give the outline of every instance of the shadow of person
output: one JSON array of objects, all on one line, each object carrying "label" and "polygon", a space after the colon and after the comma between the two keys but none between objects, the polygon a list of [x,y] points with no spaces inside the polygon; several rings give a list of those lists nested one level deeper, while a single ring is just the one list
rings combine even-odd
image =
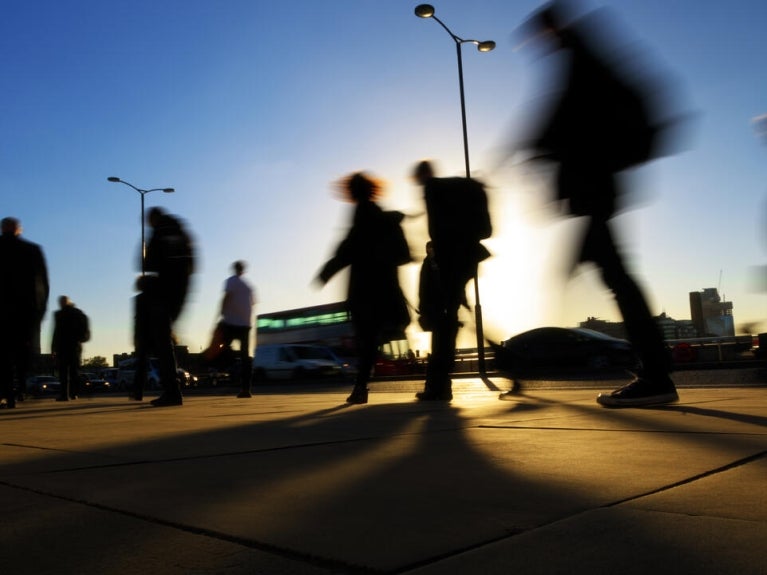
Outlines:
[{"label": "shadow of person", "polygon": [[[515,543],[515,536],[547,527],[591,511],[606,509],[636,492],[648,492],[678,476],[673,468],[643,474],[643,450],[654,451],[655,447],[640,445],[629,455],[604,450],[624,436],[610,434],[615,427],[651,432],[660,429],[644,412],[596,410],[603,429],[595,426],[595,407],[526,395],[518,407],[495,401],[493,395],[457,399],[453,404],[408,402],[376,403],[350,409],[335,404],[336,394],[295,394],[254,405],[205,398],[206,410],[189,405],[162,418],[162,428],[144,432],[158,421],[154,410],[137,410],[123,416],[126,427],[112,428],[113,442],[77,453],[40,449],[40,463],[6,461],[1,467],[5,486],[77,504],[60,518],[58,528],[74,531],[87,510],[120,514],[149,526],[165,526],[160,532],[111,521],[110,540],[130,540],[130,556],[138,556],[171,543],[180,531],[315,565],[345,570],[362,567],[381,572],[401,572],[495,542]],[[694,558],[652,532],[632,523],[635,545],[674,554],[682,567],[691,567]],[[704,448],[714,439],[700,434],[683,434],[676,452]],[[589,427],[563,426],[588,413]],[[87,566],[88,554],[74,553],[81,566]],[[32,537],[22,526],[14,537]],[[187,553],[172,559],[185,565]],[[189,562],[198,550],[188,549]],[[612,517],[613,523],[632,518]],[[123,551],[115,549],[116,561]]]}]

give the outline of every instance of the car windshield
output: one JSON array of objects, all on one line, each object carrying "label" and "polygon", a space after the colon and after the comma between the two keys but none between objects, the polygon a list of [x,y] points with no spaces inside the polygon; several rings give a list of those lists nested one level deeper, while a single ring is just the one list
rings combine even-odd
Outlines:
[{"label": "car windshield", "polygon": [[326,348],[306,346],[304,347],[294,347],[293,350],[297,358],[303,359],[318,360],[316,359],[328,360],[332,359],[330,354]]}]

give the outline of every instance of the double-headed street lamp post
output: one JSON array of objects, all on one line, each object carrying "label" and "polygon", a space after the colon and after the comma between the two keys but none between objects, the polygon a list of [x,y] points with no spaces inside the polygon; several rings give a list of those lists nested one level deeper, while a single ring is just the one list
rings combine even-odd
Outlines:
[{"label": "double-headed street lamp post", "polygon": [[125,184],[140,193],[141,199],[141,268],[142,276],[145,275],[145,258],[146,254],[145,231],[145,216],[144,212],[145,208],[144,196],[150,192],[159,191],[166,193],[172,193],[176,190],[173,188],[165,188],[141,189],[115,176],[107,178],[109,182]]},{"label": "double-headed street lamp post", "polygon": [[[488,52],[493,50],[496,45],[494,41],[480,41],[461,38],[452,32],[440,19],[435,16],[435,10],[433,6],[428,4],[421,4],[415,7],[415,15],[421,18],[431,18],[438,22],[454,41],[456,46],[459,82],[464,153],[466,178],[471,178],[465,103],[462,56],[462,44],[474,44],[480,52]],[[485,378],[486,372],[483,325],[478,283],[478,272],[475,271],[474,279],[475,295],[475,315],[478,361],[478,369],[481,376]]]}]

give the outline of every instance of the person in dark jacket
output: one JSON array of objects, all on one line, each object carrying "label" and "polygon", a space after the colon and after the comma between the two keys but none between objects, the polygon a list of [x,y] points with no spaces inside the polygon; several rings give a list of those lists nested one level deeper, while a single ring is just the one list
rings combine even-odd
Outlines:
[{"label": "person in dark jacket", "polygon": [[393,339],[402,339],[410,319],[406,301],[400,287],[398,275],[398,267],[411,261],[409,249],[400,225],[404,215],[398,212],[385,212],[374,201],[382,191],[380,183],[365,173],[359,171],[341,181],[340,188],[349,200],[356,204],[349,233],[337,248],[335,254],[323,267],[317,278],[324,285],[340,270],[350,266],[347,302],[355,332],[355,339],[359,361],[355,385],[352,394],[347,398],[347,403],[367,403],[368,396],[367,384],[374,366],[379,345]]},{"label": "person in dark jacket", "polygon": [[164,390],[161,396],[151,401],[152,406],[159,407],[179,405],[183,403],[180,385],[178,378],[172,327],[182,311],[189,288],[191,276],[194,271],[194,246],[191,238],[181,221],[158,207],[149,209],[147,218],[152,230],[152,235],[148,243],[145,264],[145,269],[153,278],[148,299],[154,315],[151,324],[161,330],[153,336],[155,342],[153,347],[158,359],[161,384]]},{"label": "person in dark jacket", "polygon": [[65,294],[59,297],[60,309],[54,313],[54,326],[51,347],[57,366],[61,388],[57,401],[67,401],[77,398],[79,391],[79,373],[82,350],[82,344],[90,338],[89,322],[87,317]]},{"label": "person in dark jacket", "polygon": [[[163,302],[159,296],[158,279],[155,275],[142,275],[137,278],[135,286],[138,293],[134,299],[134,334],[135,366],[134,379],[129,399],[137,401],[143,401],[143,395],[146,387],[151,358],[168,354],[168,342],[172,342],[172,328],[169,315]],[[175,353],[172,361],[175,365]],[[170,360],[166,356],[166,362]]]},{"label": "person in dark jacket", "polygon": [[556,182],[559,200],[567,203],[571,215],[588,218],[576,262],[592,262],[600,269],[603,281],[613,293],[623,318],[628,337],[641,361],[641,368],[633,382],[608,394],[599,394],[597,401],[606,407],[628,407],[674,402],[679,398],[670,376],[671,364],[661,333],[652,316],[642,289],[628,272],[616,242],[610,221],[616,212],[616,204],[621,192],[618,175],[622,171],[652,159],[660,140],[659,125],[652,119],[657,113],[647,95],[651,90],[641,90],[638,82],[622,74],[598,45],[599,29],[595,24],[597,18],[572,19],[565,2],[551,2],[534,14],[522,28],[527,38],[538,39],[552,50],[565,56],[560,95],[529,146],[535,156],[552,161],[558,170]]},{"label": "person in dark jacket", "polygon": [[467,282],[476,275],[478,264],[490,256],[487,249],[481,244],[481,240],[490,237],[492,229],[484,186],[476,180],[461,177],[445,178],[435,177],[433,165],[428,161],[422,161],[416,167],[413,174],[416,181],[423,186],[428,222],[428,229],[434,253],[434,264],[438,270],[439,286],[429,288],[432,293],[439,293],[439,301],[429,301],[429,309],[432,338],[424,390],[415,394],[419,401],[452,401],[452,385],[450,374],[454,367],[457,335],[460,326],[458,316],[459,308],[466,300],[465,290]]},{"label": "person in dark jacket", "polygon": [[0,399],[2,407],[14,408],[16,404],[16,392],[14,388],[14,378],[21,394],[25,386],[32,354],[39,349],[41,323],[46,311],[49,293],[48,272],[42,249],[38,245],[21,238],[22,226],[17,218],[7,217],[2,220],[2,234],[0,238]]}]

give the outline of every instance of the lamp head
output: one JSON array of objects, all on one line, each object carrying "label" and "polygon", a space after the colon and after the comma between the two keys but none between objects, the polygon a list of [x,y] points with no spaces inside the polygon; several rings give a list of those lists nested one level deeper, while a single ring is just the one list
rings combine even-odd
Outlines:
[{"label": "lamp head", "polygon": [[493,41],[483,41],[478,43],[477,47],[480,52],[487,52],[491,51],[496,47],[496,43]]},{"label": "lamp head", "polygon": [[423,18],[429,18],[433,16],[435,12],[434,6],[427,4],[421,4],[416,7],[414,11],[416,16]]},{"label": "lamp head", "polygon": [[164,188],[162,191],[165,193],[171,193],[175,192],[175,189],[173,188]]},{"label": "lamp head", "polygon": [[121,180],[119,177],[115,177],[113,176],[107,178],[109,182],[121,182]]}]

